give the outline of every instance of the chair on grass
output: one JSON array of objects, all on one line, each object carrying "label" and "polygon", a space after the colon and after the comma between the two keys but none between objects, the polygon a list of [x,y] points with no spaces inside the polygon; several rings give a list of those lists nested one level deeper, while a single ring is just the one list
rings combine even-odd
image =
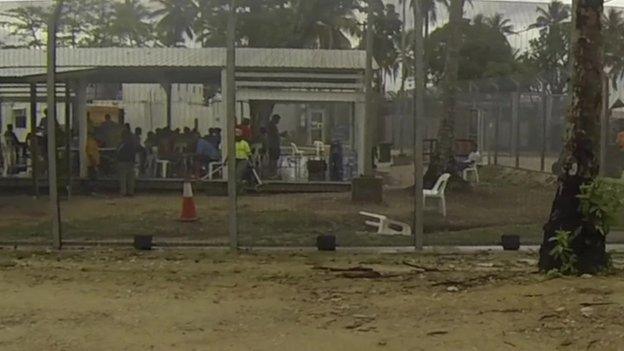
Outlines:
[{"label": "chair on grass", "polygon": [[445,173],[439,178],[432,189],[423,189],[423,200],[426,207],[426,198],[433,198],[438,199],[438,206],[440,214],[446,217],[446,207],[445,190],[451,175],[449,173]]},{"label": "chair on grass", "polygon": [[477,167],[477,163],[473,163],[470,167],[466,168],[462,171],[462,177],[467,183],[470,179],[469,175],[472,175],[472,177],[477,184],[480,182],[478,169]]},{"label": "chair on grass", "polygon": [[366,217],[374,219],[365,221],[366,225],[377,228],[377,234],[384,235],[404,235],[408,236],[412,235],[411,227],[407,224],[400,222],[388,219],[387,216],[366,212],[361,211],[359,214]]}]

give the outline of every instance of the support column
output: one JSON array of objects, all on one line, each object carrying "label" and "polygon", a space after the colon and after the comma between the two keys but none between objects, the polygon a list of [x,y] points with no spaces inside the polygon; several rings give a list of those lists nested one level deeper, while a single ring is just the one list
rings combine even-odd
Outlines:
[{"label": "support column", "polygon": [[424,215],[423,180],[424,169],[423,164],[423,139],[422,128],[424,112],[425,81],[424,56],[423,17],[422,7],[419,5],[413,6],[415,22],[415,57],[414,74],[415,78],[414,101],[414,128],[413,132],[414,138],[413,156],[414,162],[414,209],[413,232],[413,243],[416,250],[422,250],[424,239]]},{"label": "support column", "polygon": [[37,85],[34,83],[30,83],[30,139],[31,165],[34,196],[39,198],[39,183],[38,179],[39,175],[39,140],[37,136]]},{"label": "support column", "polygon": [[368,0],[367,8],[366,37],[366,60],[364,85],[365,97],[364,142],[362,152],[364,161],[361,175],[368,177],[373,176],[373,125],[374,115],[373,76],[373,52],[374,48],[373,27],[373,10],[372,1]]},{"label": "support column", "polygon": [[364,101],[358,101],[354,103],[354,116],[355,138],[355,144],[357,152],[357,174],[360,175],[364,174],[365,170],[364,170],[366,159],[366,153],[364,152],[366,145],[365,141],[366,137],[365,129],[366,109]]},{"label": "support column", "polygon": [[541,118],[541,140],[540,163],[540,169],[543,173],[545,170],[545,161],[547,145],[547,134],[548,98],[547,92],[543,91],[541,97],[540,112]]},{"label": "support column", "polygon": [[72,149],[71,151],[72,137],[71,112],[72,111],[71,104],[71,95],[69,85],[65,82],[65,91],[64,106],[65,110],[64,112],[65,116],[64,120],[65,126],[65,150],[66,172],[67,170],[66,178],[66,187],[68,198],[71,196],[72,170]]},{"label": "support column", "polygon": [[62,2],[58,2],[48,23],[47,40],[47,97],[48,117],[47,121],[48,149],[48,177],[50,204],[50,208],[52,227],[52,246],[56,249],[60,250],[62,246],[61,217],[57,183],[57,171],[56,128],[57,120],[56,105],[56,36],[58,19],[60,15]]},{"label": "support column", "polygon": [[226,112],[226,132],[227,138],[226,140],[228,180],[228,228],[231,249],[237,250],[239,245],[238,234],[237,197],[236,160],[235,130],[236,122],[236,88],[235,83],[236,61],[235,39],[236,35],[236,0],[230,0],[227,27],[227,44],[225,78],[225,85],[221,90],[225,92]]},{"label": "support column", "polygon": [[167,82],[168,83],[163,83],[162,86],[165,92],[166,98],[165,109],[166,107],[166,126],[172,129],[172,84]]},{"label": "support column", "polygon": [[494,134],[494,140],[495,138],[494,145],[494,165],[498,165],[499,148],[500,130],[500,121],[502,117],[503,113],[503,107],[501,103],[499,101],[498,106],[498,112],[495,119]]},{"label": "support column", "polygon": [[88,176],[88,162],[86,149],[87,147],[87,140],[89,119],[87,115],[87,99],[86,92],[87,84],[83,80],[74,85],[75,100],[74,101],[74,118],[77,122],[78,130],[79,170],[79,175],[81,179],[86,179]]}]

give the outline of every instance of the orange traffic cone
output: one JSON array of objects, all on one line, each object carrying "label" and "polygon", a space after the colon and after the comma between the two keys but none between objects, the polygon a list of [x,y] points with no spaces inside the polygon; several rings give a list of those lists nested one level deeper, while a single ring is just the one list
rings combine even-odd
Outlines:
[{"label": "orange traffic cone", "polygon": [[192,185],[189,181],[185,181],[183,187],[182,214],[181,212],[180,221],[185,222],[190,222],[197,221],[198,219],[196,207],[193,197]]}]

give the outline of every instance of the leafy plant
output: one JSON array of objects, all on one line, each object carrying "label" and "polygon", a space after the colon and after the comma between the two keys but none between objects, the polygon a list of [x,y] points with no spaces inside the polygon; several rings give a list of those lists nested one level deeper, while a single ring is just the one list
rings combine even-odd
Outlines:
[{"label": "leafy plant", "polygon": [[576,274],[576,266],[577,258],[572,249],[572,242],[577,234],[567,231],[560,230],[556,232],[556,236],[552,237],[550,240],[555,242],[555,247],[551,250],[550,255],[561,262],[561,267],[558,271],[563,274]]},{"label": "leafy plant", "polygon": [[577,196],[580,200],[580,208],[585,220],[592,225],[604,236],[608,234],[612,226],[616,225],[618,221],[618,213],[624,206],[624,187],[620,184],[602,179],[597,179],[590,183],[581,187],[581,194]]}]

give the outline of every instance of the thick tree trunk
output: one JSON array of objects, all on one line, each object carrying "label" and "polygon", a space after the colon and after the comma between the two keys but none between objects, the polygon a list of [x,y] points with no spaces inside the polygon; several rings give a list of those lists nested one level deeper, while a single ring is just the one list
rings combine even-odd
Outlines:
[{"label": "thick tree trunk", "polygon": [[601,21],[603,10],[603,0],[577,0],[573,9],[575,13],[572,36],[574,66],[571,84],[572,96],[571,106],[567,117],[568,125],[568,138],[565,146],[561,171],[558,177],[558,189],[553,203],[549,220],[544,227],[544,237],[540,252],[539,268],[543,271],[560,268],[563,264],[550,253],[556,245],[551,239],[556,236],[558,230],[572,233],[571,247],[576,257],[576,269],[582,273],[593,273],[606,267],[608,259],[605,250],[605,238],[593,225],[584,220],[579,207],[579,199],[580,187],[593,181],[599,173],[599,164],[598,160],[599,146],[600,117],[602,105],[603,43],[601,33]]},{"label": "thick tree trunk", "polygon": [[424,184],[425,188],[431,188],[435,183],[440,175],[447,172],[453,174],[455,173],[456,163],[454,156],[454,139],[455,119],[457,107],[457,92],[459,61],[459,56],[461,41],[461,23],[463,15],[463,8],[464,0],[451,0],[449,23],[451,27],[446,56],[443,87],[443,99],[445,111],[443,118],[441,119],[437,137],[437,144],[431,156],[430,164],[424,177]]}]

